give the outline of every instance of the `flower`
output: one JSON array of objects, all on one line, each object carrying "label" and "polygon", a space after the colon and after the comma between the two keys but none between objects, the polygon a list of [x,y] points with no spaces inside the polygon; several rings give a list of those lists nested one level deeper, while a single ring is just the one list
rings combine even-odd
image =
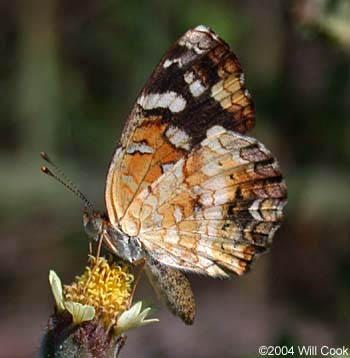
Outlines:
[{"label": "flower", "polygon": [[96,258],[91,256],[90,265],[86,269],[83,275],[76,277],[76,281],[70,285],[66,285],[64,289],[65,298],[67,300],[94,307],[96,311],[96,315],[103,324],[108,327],[114,324],[121,313],[128,309],[132,288],[132,283],[134,278],[130,271],[129,265],[123,264],[110,263],[103,257]]},{"label": "flower", "polygon": [[52,269],[49,274],[49,280],[58,312],[68,311],[72,317],[73,325],[78,325],[86,321],[90,321],[96,318],[107,330],[111,327],[114,327],[114,333],[118,335],[132,329],[159,321],[158,319],[145,319],[151,309],[150,306],[141,311],[142,303],[139,301],[129,308],[134,277],[130,272],[130,267],[126,264],[109,263],[105,258],[101,257],[97,258],[90,256],[90,265],[86,267],[85,271],[82,276],[77,276],[75,282],[65,286],[63,291],[61,280]]},{"label": "flower", "polygon": [[124,264],[117,264],[102,257],[90,257],[90,263],[81,276],[77,276],[73,283],[63,288],[61,281],[54,271],[50,271],[49,279],[56,305],[55,312],[49,319],[41,344],[39,357],[66,357],[81,356],[102,357],[116,357],[125,342],[125,336],[121,333],[159,320],[155,319],[145,319],[151,308],[146,308],[141,312],[142,303],[138,302],[130,308],[132,297],[134,277],[130,271],[130,265]]}]

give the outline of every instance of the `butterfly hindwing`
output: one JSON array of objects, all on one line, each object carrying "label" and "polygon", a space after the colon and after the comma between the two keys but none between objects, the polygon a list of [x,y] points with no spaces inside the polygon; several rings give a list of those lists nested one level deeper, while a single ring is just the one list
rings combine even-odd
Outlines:
[{"label": "butterfly hindwing", "polygon": [[239,274],[246,272],[255,254],[263,252],[270,246],[273,235],[280,225],[283,207],[286,203],[287,191],[277,162],[265,146],[253,138],[247,137],[226,129],[221,126],[214,126],[207,131],[207,137],[189,153],[178,161],[171,169],[138,195],[126,213],[121,226],[126,233],[138,228],[138,235],[146,247],[162,263],[182,269],[217,277],[225,277],[227,271]]}]

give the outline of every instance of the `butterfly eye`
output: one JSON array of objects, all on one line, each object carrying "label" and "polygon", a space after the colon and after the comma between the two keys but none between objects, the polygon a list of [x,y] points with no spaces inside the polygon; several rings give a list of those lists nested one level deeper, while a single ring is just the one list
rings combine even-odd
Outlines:
[{"label": "butterfly eye", "polygon": [[103,225],[103,219],[100,217],[95,216],[84,213],[83,217],[84,227],[85,230],[88,236],[96,240],[97,241],[102,231]]}]

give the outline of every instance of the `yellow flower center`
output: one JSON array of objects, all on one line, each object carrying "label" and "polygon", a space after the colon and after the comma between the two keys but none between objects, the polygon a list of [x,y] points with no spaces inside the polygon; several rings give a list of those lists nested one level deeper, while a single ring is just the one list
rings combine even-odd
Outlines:
[{"label": "yellow flower center", "polygon": [[96,311],[96,315],[103,324],[107,327],[115,323],[120,314],[128,308],[134,277],[130,271],[130,266],[126,264],[109,263],[106,259],[102,257],[97,258],[91,256],[91,265],[87,266],[83,275],[76,277],[76,281],[71,284],[64,287],[64,291],[66,300],[93,306]]}]

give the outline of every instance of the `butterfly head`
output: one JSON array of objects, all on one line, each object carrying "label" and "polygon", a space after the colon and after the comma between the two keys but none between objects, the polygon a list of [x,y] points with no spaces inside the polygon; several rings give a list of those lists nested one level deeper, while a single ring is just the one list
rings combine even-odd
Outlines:
[{"label": "butterfly head", "polygon": [[101,236],[103,232],[105,225],[106,221],[102,216],[102,215],[94,211],[92,211],[88,208],[86,207],[83,214],[83,222],[85,231],[89,237],[97,241]]}]

